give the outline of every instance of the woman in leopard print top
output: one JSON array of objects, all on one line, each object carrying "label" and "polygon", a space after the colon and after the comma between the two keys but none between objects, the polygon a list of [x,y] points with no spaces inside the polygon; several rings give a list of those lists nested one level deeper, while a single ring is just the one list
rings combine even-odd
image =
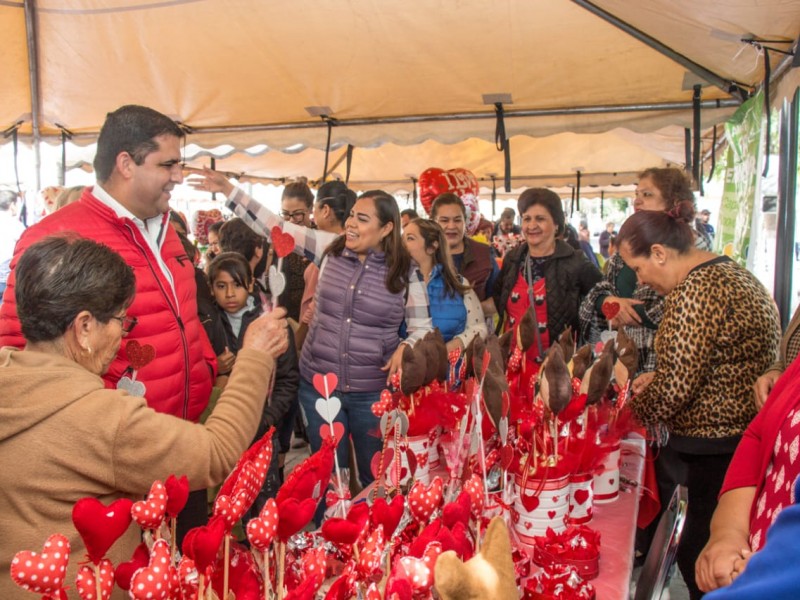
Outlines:
[{"label": "woman in leopard print top", "polygon": [[709,535],[709,524],[725,472],[743,432],[756,413],[752,398],[752,386],[758,376],[775,360],[780,336],[779,318],[773,302],[766,290],[754,276],[731,260],[696,247],[691,225],[695,210],[690,202],[681,202],[668,212],[644,211],[631,216],[620,230],[618,241],[621,257],[636,273],[638,280],[665,296],[664,314],[655,338],[657,369],[634,380],[631,408],[644,425],[663,421],[670,430],[670,445],[688,465],[688,512],[686,526],[678,553],[678,563],[693,600],[703,596],[694,580],[694,564]]}]

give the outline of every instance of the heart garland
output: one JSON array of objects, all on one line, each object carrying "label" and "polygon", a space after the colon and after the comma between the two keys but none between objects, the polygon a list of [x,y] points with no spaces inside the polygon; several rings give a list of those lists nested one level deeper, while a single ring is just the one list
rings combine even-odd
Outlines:
[{"label": "heart garland", "polygon": [[111,546],[125,533],[132,520],[131,509],[133,502],[126,498],[121,498],[106,506],[97,499],[87,497],[79,500],[74,506],[72,512],[72,520],[85,545],[89,559],[95,564],[99,564]]},{"label": "heart garland", "polygon": [[66,536],[59,534],[53,534],[48,537],[44,544],[41,552],[25,551],[17,552],[11,562],[10,571],[12,578],[17,585],[32,592],[44,594],[56,594],[63,586],[70,554],[70,543]]}]

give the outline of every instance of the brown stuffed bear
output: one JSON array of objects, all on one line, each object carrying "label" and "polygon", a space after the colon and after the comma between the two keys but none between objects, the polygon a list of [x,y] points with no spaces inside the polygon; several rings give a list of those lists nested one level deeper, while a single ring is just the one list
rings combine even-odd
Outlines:
[{"label": "brown stuffed bear", "polygon": [[484,402],[489,416],[495,426],[499,423],[502,411],[502,394],[508,391],[508,384],[503,366],[502,354],[498,338],[492,334],[484,340],[478,336],[472,342],[472,370],[479,379],[481,373],[484,354],[488,351],[490,358],[489,364],[484,378],[483,389]]},{"label": "brown stuffed bear", "polygon": [[500,517],[495,517],[489,524],[480,552],[466,563],[462,562],[453,550],[442,553],[436,561],[434,572],[434,587],[442,600],[518,600],[520,596],[517,589],[509,533],[504,520]]}]

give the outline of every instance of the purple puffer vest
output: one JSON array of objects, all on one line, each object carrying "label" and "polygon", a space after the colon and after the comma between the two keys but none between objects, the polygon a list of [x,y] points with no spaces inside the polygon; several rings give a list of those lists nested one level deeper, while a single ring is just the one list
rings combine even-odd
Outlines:
[{"label": "purple puffer vest", "polygon": [[343,392],[374,392],[385,388],[386,372],[381,370],[398,346],[400,341],[398,330],[405,317],[405,292],[393,294],[387,290],[385,282],[387,269],[384,252],[370,252],[362,264],[356,254],[345,248],[340,256],[328,255],[316,292],[316,309],[307,338],[303,346],[299,365],[301,376],[310,382],[315,374],[335,373],[339,379],[337,389]]}]

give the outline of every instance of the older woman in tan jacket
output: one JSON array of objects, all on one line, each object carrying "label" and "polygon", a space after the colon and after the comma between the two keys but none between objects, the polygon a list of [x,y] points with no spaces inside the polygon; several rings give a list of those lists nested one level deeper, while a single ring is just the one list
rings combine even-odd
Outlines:
[{"label": "older woman in tan jacket", "polygon": [[[133,273],[119,255],[103,245],[76,237],[53,237],[32,245],[18,262],[16,296],[18,312],[27,344],[25,349],[0,348],[0,482],[0,599],[28,598],[31,594],[15,586],[9,575],[9,564],[19,550],[38,550],[49,535],[58,532],[69,537],[72,558],[65,583],[73,596],[77,562],[85,560],[85,548],[70,519],[73,503],[89,495],[107,504],[121,497],[141,498],[155,479],[165,479],[169,474],[187,475],[192,489],[201,489],[221,482],[255,434],[276,357],[287,348],[285,313],[282,308],[255,321],[248,330],[229,383],[205,425],[194,424],[147,408],[146,400],[117,389],[105,389],[101,376],[117,353],[123,337],[136,325],[135,315],[126,314],[135,292]],[[141,536],[132,526],[108,553],[113,563],[129,559]]]}]

